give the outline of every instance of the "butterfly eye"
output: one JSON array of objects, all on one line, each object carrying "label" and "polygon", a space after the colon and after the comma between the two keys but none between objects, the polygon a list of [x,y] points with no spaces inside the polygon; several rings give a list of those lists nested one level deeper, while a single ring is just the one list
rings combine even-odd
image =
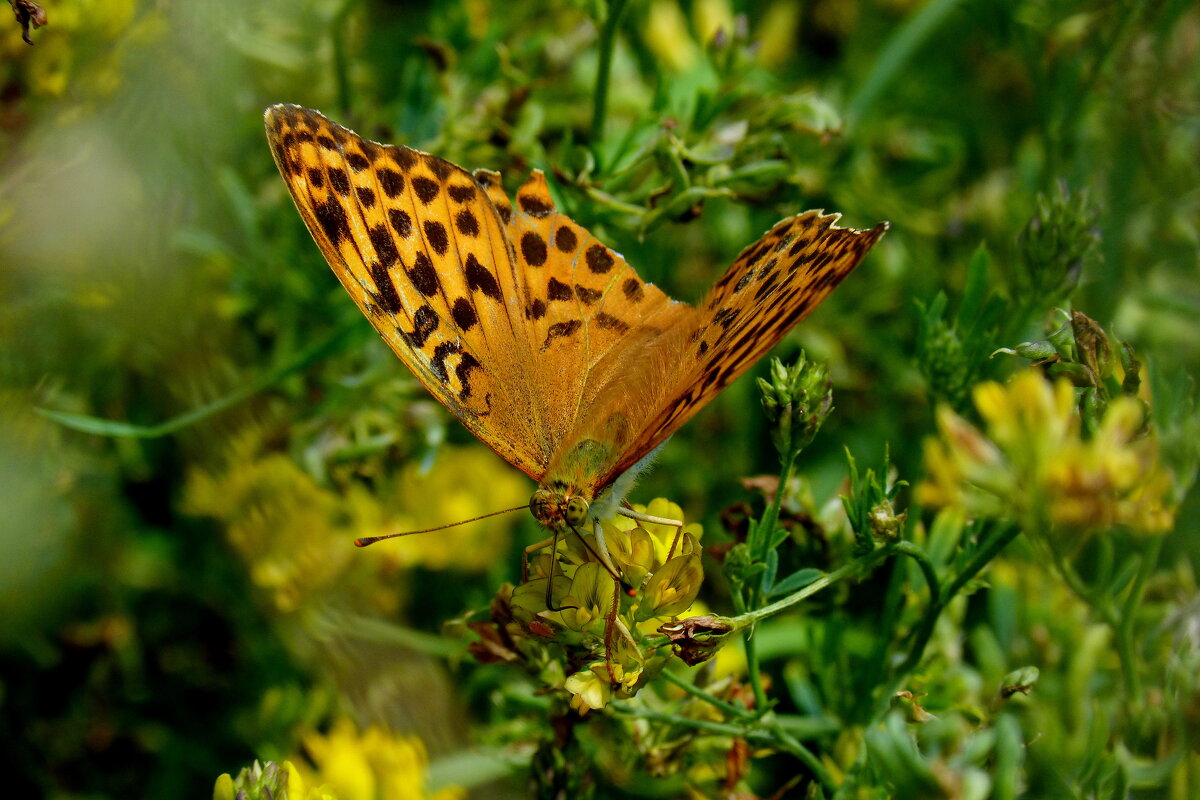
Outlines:
[{"label": "butterfly eye", "polygon": [[586,521],[589,509],[589,504],[584,498],[576,496],[572,498],[568,501],[565,513],[565,518],[568,523],[574,525],[581,525]]}]

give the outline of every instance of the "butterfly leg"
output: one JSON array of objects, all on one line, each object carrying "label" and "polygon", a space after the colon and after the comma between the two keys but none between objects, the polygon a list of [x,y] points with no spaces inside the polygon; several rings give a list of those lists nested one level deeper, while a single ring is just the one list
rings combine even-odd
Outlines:
[{"label": "butterfly leg", "polygon": [[552,545],[556,545],[558,536],[554,536],[528,546],[524,549],[522,554],[521,575],[521,582],[524,583],[529,580],[529,556],[533,553]]},{"label": "butterfly leg", "polygon": [[681,536],[684,523],[682,521],[641,513],[629,508],[619,507],[615,513],[637,521],[670,526],[676,528],[676,533],[668,554],[668,559],[673,557]]},{"label": "butterfly leg", "polygon": [[593,533],[597,544],[597,555],[600,561],[619,584],[621,583],[621,579],[620,574],[613,564],[608,551],[601,524],[599,519],[594,519]]}]

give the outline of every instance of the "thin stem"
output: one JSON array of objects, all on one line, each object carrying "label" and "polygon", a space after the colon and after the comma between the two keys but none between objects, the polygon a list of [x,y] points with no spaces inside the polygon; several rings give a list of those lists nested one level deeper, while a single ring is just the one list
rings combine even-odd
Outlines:
[{"label": "thin stem", "polygon": [[832,778],[816,756],[777,723],[766,730],[745,728],[738,725],[714,722],[661,712],[632,708],[624,703],[614,702],[608,705],[617,713],[722,735],[738,737],[758,743],[773,745],[777,749],[790,753],[807,766],[829,794],[834,787]]},{"label": "thin stem", "polygon": [[921,567],[931,588],[931,603],[913,637],[913,643],[904,661],[896,671],[897,679],[911,672],[918,665],[931,638],[938,618],[960,590],[1003,550],[1022,530],[1016,525],[999,530],[981,546],[946,589],[938,589],[938,580],[933,572],[933,566],[919,549],[906,542],[897,545],[897,549],[915,559]]},{"label": "thin stem", "polygon": [[769,709],[769,701],[761,678],[760,663],[756,643],[754,637],[754,627],[743,630],[742,634],[747,664],[747,669],[755,700],[755,706],[758,714],[764,714]]},{"label": "thin stem", "polygon": [[613,52],[615,48],[616,32],[623,12],[627,4],[627,0],[609,0],[608,11],[600,36],[599,49],[599,58],[594,95],[593,117],[591,128],[591,140],[594,145],[602,139],[606,121],[608,89],[610,78]]},{"label": "thin stem", "polygon": [[757,717],[742,707],[722,700],[692,683],[676,675],[669,670],[664,670],[661,674],[666,681],[678,687],[687,693],[723,711],[731,716],[746,720],[752,720]]},{"label": "thin stem", "polygon": [[[753,637],[754,631],[753,625],[736,626],[733,630],[741,630],[747,665],[747,672],[755,699],[755,715],[761,715],[767,708],[768,701],[761,677],[757,647]],[[743,593],[744,589],[737,589],[732,594],[732,599],[738,619],[749,616],[745,611],[747,604]]]},{"label": "thin stem", "polygon": [[766,557],[765,543],[771,539],[778,521],[784,493],[793,471],[795,459],[795,453],[783,460],[778,486],[772,501],[766,508],[758,523],[755,527],[758,542],[750,542],[752,556],[757,560],[762,560]]},{"label": "thin stem", "polygon": [[747,729],[740,725],[721,723],[687,717],[679,715],[632,707],[622,702],[610,702],[608,707],[621,714],[657,722],[661,722],[723,735],[747,738],[753,737],[756,732]]},{"label": "thin stem", "polygon": [[1017,526],[1011,526],[1002,529],[991,537],[978,549],[955,579],[944,589],[939,604],[944,607],[956,596],[958,592],[1004,549],[1007,545],[1021,533],[1021,528]]},{"label": "thin stem", "polygon": [[739,630],[776,614],[804,600],[831,585],[851,575],[870,569],[892,554],[892,547],[880,547],[854,561],[846,564],[834,571],[826,574],[794,593],[765,607],[733,617],[730,621],[735,630]]},{"label": "thin stem", "polygon": [[1127,596],[1120,609],[1120,621],[1117,629],[1118,649],[1125,675],[1125,686],[1131,700],[1136,701],[1141,697],[1140,679],[1134,658],[1133,631],[1137,608],[1141,601],[1146,583],[1157,564],[1163,541],[1161,537],[1155,537],[1144,554]]},{"label": "thin stem", "polygon": [[895,547],[896,551],[913,559],[921,569],[928,586],[930,600],[913,640],[913,644],[905,660],[898,669],[898,675],[904,675],[911,671],[919,663],[928,642],[931,637],[937,621],[944,607],[942,600],[939,581],[934,566],[923,550],[910,541],[901,541]]},{"label": "thin stem", "polygon": [[780,743],[784,744],[787,750],[805,764],[824,789],[827,795],[831,794],[836,788],[831,777],[818,758],[806,747],[787,732],[777,721],[771,728]]}]

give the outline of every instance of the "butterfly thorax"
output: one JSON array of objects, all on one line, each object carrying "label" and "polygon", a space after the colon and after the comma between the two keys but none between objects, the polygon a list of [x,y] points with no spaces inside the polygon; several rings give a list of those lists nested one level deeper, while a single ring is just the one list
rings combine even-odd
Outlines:
[{"label": "butterfly thorax", "polygon": [[575,527],[587,523],[592,504],[597,495],[595,485],[599,474],[611,451],[609,447],[594,439],[585,439],[552,460],[551,465],[530,501],[531,512],[540,523],[548,527],[556,527],[564,522]]}]

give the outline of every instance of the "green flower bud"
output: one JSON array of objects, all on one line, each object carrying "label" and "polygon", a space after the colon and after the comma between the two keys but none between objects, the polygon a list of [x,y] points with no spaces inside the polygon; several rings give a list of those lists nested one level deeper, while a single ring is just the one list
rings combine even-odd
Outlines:
[{"label": "green flower bud", "polygon": [[766,415],[772,427],[771,433],[773,441],[782,461],[789,462],[810,443],[832,410],[832,382],[824,364],[808,361],[802,352],[793,366],[786,368],[781,360],[774,359],[771,364],[771,378],[769,382],[760,378],[758,382]]},{"label": "green flower bud", "polygon": [[1056,195],[1038,197],[1036,211],[1019,238],[1022,255],[1014,280],[1014,296],[1027,303],[1053,304],[1070,294],[1077,284],[1084,263],[1096,250],[1100,238],[1095,230],[1097,212],[1091,206],[1085,191],[1071,195],[1064,183],[1060,183]]},{"label": "green flower bud", "polygon": [[1040,675],[1038,668],[1034,666],[1026,666],[1013,671],[1008,674],[1003,678],[999,692],[1001,697],[1006,699],[1017,693],[1024,695],[1030,694]]}]

